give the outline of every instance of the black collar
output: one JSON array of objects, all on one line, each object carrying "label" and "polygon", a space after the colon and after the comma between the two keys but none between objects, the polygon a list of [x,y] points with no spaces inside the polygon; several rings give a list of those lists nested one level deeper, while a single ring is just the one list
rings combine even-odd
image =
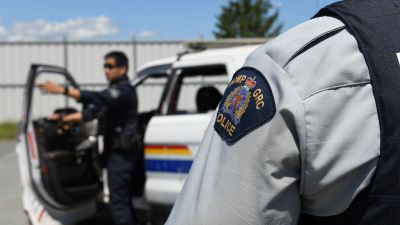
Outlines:
[{"label": "black collar", "polygon": [[129,79],[127,75],[123,75],[123,76],[116,78],[110,82],[110,85],[118,84],[118,83],[126,81],[129,81]]}]

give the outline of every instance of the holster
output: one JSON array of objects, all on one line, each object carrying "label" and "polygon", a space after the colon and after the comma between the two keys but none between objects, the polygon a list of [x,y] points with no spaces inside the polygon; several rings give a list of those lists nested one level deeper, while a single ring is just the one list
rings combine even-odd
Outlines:
[{"label": "holster", "polygon": [[136,127],[137,126],[129,125],[121,129],[121,128],[115,130],[112,140],[112,148],[121,149],[130,149],[134,148],[138,144],[141,139],[139,132],[138,133]]}]

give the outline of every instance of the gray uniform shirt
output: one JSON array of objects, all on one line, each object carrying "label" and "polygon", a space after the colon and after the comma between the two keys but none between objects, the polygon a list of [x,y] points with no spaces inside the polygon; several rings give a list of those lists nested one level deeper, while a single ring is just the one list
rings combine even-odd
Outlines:
[{"label": "gray uniform shirt", "polygon": [[177,200],[166,224],[171,225],[216,225],[255,224],[282,225],[297,224],[300,212],[318,216],[331,216],[345,211],[357,194],[368,185],[376,167],[380,146],[378,118],[368,70],[364,59],[358,48],[356,40],[348,32],[340,21],[329,17],[322,17],[305,22],[255,50],[247,59],[244,66],[252,67],[261,72],[269,83],[276,103],[276,113],[272,120],[249,133],[232,145],[226,144],[214,129],[215,115],[212,119],[182,191]]}]

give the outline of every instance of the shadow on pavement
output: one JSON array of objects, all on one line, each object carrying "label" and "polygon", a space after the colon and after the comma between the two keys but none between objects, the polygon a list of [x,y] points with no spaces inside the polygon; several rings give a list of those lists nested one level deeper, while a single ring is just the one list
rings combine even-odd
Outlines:
[{"label": "shadow on pavement", "polygon": [[[140,210],[136,209],[136,214],[138,225],[164,225],[166,221],[171,210],[171,207],[159,206],[152,206],[151,211],[145,210]],[[77,225],[112,225],[111,214],[108,205],[101,205],[99,208],[99,213],[93,218],[89,220],[76,224]]]}]

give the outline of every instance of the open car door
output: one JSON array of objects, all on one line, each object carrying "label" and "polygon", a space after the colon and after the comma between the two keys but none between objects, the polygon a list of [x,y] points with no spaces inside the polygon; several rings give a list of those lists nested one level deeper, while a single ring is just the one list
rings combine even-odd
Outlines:
[{"label": "open car door", "polygon": [[137,92],[139,105],[138,104],[139,122],[139,131],[142,137],[144,136],[148,123],[153,116],[161,114],[166,106],[167,93],[171,84],[171,80],[170,78],[172,67],[172,62],[147,67],[141,70],[137,74],[137,78],[133,80],[131,84],[135,87]]},{"label": "open car door", "polygon": [[57,221],[63,224],[72,224],[93,216],[96,212],[96,203],[102,190],[101,173],[98,163],[98,147],[96,139],[96,122],[82,123],[65,123],[47,119],[51,113],[56,112],[64,115],[75,112],[75,108],[67,107],[74,103],[67,100],[65,96],[44,94],[35,86],[48,80],[58,83],[65,83],[76,88],[80,88],[71,75],[63,68],[45,65],[32,65],[29,73],[25,91],[25,98],[23,108],[23,116],[20,126],[18,137],[17,151],[19,158],[20,170],[23,188],[23,204],[32,224],[58,224],[53,222],[49,223],[43,222],[46,218],[50,221]]}]

